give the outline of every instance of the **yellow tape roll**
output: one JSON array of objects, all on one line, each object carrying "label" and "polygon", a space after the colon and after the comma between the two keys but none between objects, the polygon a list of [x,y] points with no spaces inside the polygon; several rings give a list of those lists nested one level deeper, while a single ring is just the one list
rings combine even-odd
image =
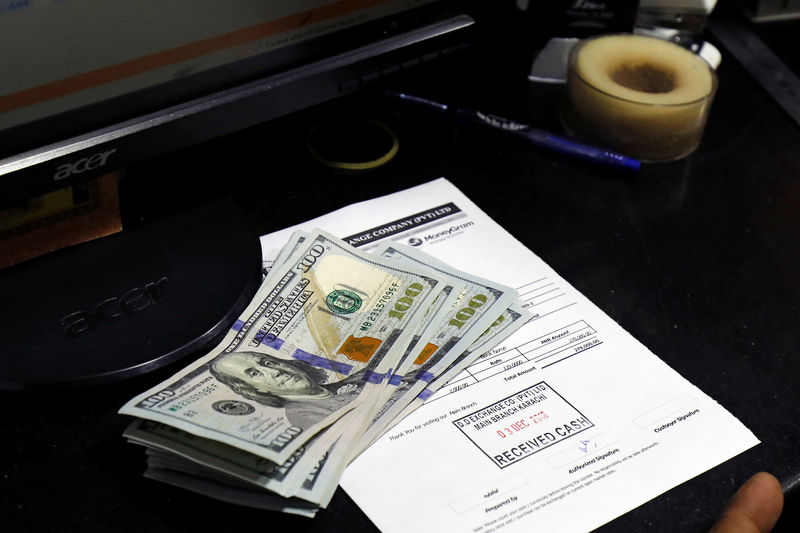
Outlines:
[{"label": "yellow tape roll", "polygon": [[314,158],[327,167],[348,170],[366,170],[376,168],[389,162],[399,151],[399,141],[396,135],[388,126],[376,120],[365,119],[316,126],[309,131],[307,138],[307,148]]}]

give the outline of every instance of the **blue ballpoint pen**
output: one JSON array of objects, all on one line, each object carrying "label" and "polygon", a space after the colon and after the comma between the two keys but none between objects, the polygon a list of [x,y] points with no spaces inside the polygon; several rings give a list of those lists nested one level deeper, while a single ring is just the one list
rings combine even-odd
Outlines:
[{"label": "blue ballpoint pen", "polygon": [[576,157],[599,163],[622,167],[629,169],[638,170],[641,165],[640,161],[606,149],[582,144],[567,138],[561,137],[525,124],[518,123],[507,119],[473,110],[450,106],[424,98],[394,91],[386,90],[386,94],[433,110],[454,115],[496,129],[520,136],[535,145]]}]

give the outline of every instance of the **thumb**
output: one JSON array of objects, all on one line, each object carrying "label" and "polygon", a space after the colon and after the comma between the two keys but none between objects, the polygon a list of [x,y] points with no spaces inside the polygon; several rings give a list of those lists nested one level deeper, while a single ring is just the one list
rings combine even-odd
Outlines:
[{"label": "thumb", "polygon": [[761,472],[756,474],[746,481],[734,495],[709,533],[768,533],[773,528],[781,513],[783,506],[783,492],[779,481],[772,474]]}]

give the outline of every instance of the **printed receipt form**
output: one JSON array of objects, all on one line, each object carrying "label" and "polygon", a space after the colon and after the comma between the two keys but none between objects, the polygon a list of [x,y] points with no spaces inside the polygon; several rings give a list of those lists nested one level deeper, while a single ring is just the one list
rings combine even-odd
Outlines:
[{"label": "printed receipt form", "polygon": [[362,453],[346,470],[340,484],[382,532],[501,531],[587,531],[595,528],[759,443],[754,435],[721,406],[669,367],[483,212],[444,177],[427,184],[345,208],[306,223],[261,238],[265,261],[274,257],[291,230],[321,227],[366,250],[388,239],[415,246],[457,268],[518,288],[532,318],[505,342],[483,356],[436,391],[427,391],[428,400]]}]

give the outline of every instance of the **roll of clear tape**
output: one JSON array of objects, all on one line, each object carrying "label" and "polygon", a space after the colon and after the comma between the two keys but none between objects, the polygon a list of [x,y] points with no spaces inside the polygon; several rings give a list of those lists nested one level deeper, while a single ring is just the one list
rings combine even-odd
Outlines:
[{"label": "roll of clear tape", "polygon": [[700,143],[717,87],[717,78],[714,69],[701,57],[673,43],[652,37],[633,34],[608,34],[581,40],[570,52],[567,77],[567,96],[562,112],[562,123],[571,134],[646,162],[672,161],[687,156],[696,150]]}]

